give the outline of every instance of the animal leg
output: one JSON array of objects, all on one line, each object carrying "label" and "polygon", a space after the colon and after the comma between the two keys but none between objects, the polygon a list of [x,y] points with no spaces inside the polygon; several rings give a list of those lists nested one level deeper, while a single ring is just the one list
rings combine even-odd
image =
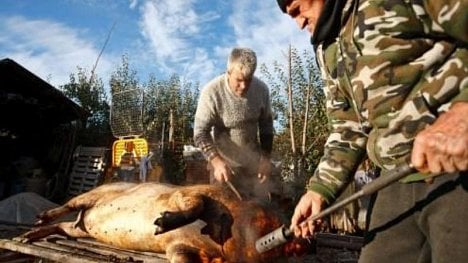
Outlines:
[{"label": "animal leg", "polygon": [[90,237],[90,235],[80,227],[75,227],[75,222],[63,222],[60,223],[44,226],[34,228],[18,237],[19,240],[24,243],[34,241],[47,236],[54,234],[60,234],[75,238],[82,237]]},{"label": "animal leg", "polygon": [[71,212],[72,212],[72,210],[66,203],[65,205],[55,208],[42,212],[37,216],[38,220],[35,223],[36,226],[39,226],[44,225],[58,218]]},{"label": "animal leg", "polygon": [[102,185],[90,191],[77,196],[69,200],[68,202],[61,206],[41,213],[38,216],[38,221],[34,224],[40,226],[51,222],[58,218],[71,212],[80,210],[87,209],[94,206],[99,199],[103,196],[109,196],[113,195],[118,194],[128,189],[135,184],[121,183],[116,183],[114,184]]},{"label": "animal leg", "polygon": [[165,232],[182,226],[193,222],[197,219],[202,212],[204,208],[204,202],[202,196],[198,194],[188,193],[177,191],[168,199],[168,207],[170,207],[169,211],[161,212],[161,216],[156,219],[154,223],[156,225],[156,229],[155,234],[160,234]]}]

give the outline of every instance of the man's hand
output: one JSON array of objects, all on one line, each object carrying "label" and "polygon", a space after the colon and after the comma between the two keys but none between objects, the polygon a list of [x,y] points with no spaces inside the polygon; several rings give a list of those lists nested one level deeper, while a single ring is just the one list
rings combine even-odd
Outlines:
[{"label": "man's hand", "polygon": [[294,213],[291,220],[291,224],[290,228],[294,231],[295,236],[305,238],[312,236],[317,222],[315,221],[311,221],[303,222],[308,218],[319,213],[322,209],[324,201],[323,197],[319,194],[315,192],[311,191],[307,191],[301,198],[299,202],[296,206]]},{"label": "man's hand", "polygon": [[439,116],[433,124],[428,126],[416,136],[414,143],[412,154],[411,161],[415,168],[424,173],[430,172],[434,173],[464,171],[468,169],[468,102],[457,102],[447,112]]},{"label": "man's hand", "polygon": [[263,156],[260,159],[260,161],[258,169],[258,176],[260,183],[261,183],[265,182],[267,178],[271,175],[271,159]]},{"label": "man's hand", "polygon": [[231,169],[221,156],[216,156],[211,160],[211,164],[213,167],[213,174],[216,180],[221,183],[228,181],[229,181],[232,175]]}]

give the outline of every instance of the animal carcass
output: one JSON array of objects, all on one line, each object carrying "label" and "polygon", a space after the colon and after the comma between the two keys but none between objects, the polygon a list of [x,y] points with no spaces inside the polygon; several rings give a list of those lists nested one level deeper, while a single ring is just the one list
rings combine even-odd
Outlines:
[{"label": "animal carcass", "polygon": [[[135,184],[131,183],[114,183],[104,185],[71,199],[63,206],[43,212],[38,217],[37,227],[23,235],[24,242],[35,240],[56,233],[65,234],[72,237],[91,237],[102,242],[126,249],[165,253],[170,262],[225,262],[277,262],[279,258],[291,252],[298,245],[292,244],[261,254],[255,250],[255,240],[282,225],[279,218],[271,211],[251,202],[240,201],[228,189],[212,185],[177,186],[152,183]],[[81,211],[75,222],[48,223],[73,211]]]}]

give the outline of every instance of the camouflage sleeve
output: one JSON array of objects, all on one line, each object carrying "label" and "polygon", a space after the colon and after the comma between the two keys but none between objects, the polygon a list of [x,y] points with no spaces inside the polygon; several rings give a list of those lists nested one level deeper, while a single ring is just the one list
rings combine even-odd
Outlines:
[{"label": "camouflage sleeve", "polygon": [[468,49],[453,47],[450,49],[452,53],[447,58],[441,66],[438,71],[426,71],[419,83],[420,91],[416,94],[420,94],[429,108],[436,112],[445,112],[454,102],[468,102]]},{"label": "camouflage sleeve", "polygon": [[465,73],[463,78],[460,78],[459,94],[454,97],[451,101],[451,103],[460,102],[468,102],[468,49],[464,48],[466,49],[461,49],[456,52],[456,54],[459,58],[459,60],[463,66],[461,70]]},{"label": "camouflage sleeve", "polygon": [[[452,38],[456,47],[446,64],[443,68],[443,72],[439,72],[440,78],[430,78],[434,80],[440,79],[437,84],[438,87],[445,87],[434,93],[431,99],[435,100],[441,104],[446,103],[438,111],[445,111],[453,102],[467,102],[468,100],[468,10],[468,0],[447,0],[443,1],[433,0],[424,0],[423,4],[430,20],[430,30]],[[446,92],[451,83],[455,84],[457,95],[451,96]],[[445,101],[447,97],[451,98],[449,102]]]},{"label": "camouflage sleeve", "polygon": [[367,135],[363,132],[352,101],[339,87],[337,83],[326,71],[323,62],[321,51],[319,49],[317,55],[318,60],[321,65],[322,76],[326,83],[325,91],[326,97],[326,105],[329,124],[330,134],[325,144],[324,153],[314,174],[310,179],[307,188],[320,194],[324,197],[327,203],[331,203],[337,196],[340,191],[344,188],[351,178],[356,168],[362,160],[365,153],[365,147],[367,140]]},{"label": "camouflage sleeve", "polygon": [[423,4],[426,11],[431,20],[430,27],[431,31],[443,33],[467,45],[468,43],[468,32],[467,28],[468,24],[468,0],[446,0],[442,1],[438,0],[424,0]]},{"label": "camouflage sleeve", "polygon": [[[438,54],[433,54],[435,58],[443,57],[443,53],[448,54],[443,62],[437,71],[432,71],[427,70],[422,81],[419,83],[420,91],[429,107],[440,112],[446,111],[454,102],[468,102],[468,32],[467,28],[468,24],[468,0],[448,0],[444,1],[430,0],[421,0],[414,3],[413,8],[424,23],[427,31],[431,37],[436,34],[440,39],[434,46],[438,49]],[[422,69],[426,70],[426,66],[431,59],[430,57],[413,62],[414,65],[419,65]]]}]

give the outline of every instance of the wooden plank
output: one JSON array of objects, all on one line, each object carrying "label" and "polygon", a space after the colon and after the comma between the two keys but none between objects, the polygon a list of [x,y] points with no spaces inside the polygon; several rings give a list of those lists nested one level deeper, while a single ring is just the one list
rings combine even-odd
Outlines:
[{"label": "wooden plank", "polygon": [[86,251],[82,251],[78,249],[72,247],[60,245],[55,243],[44,241],[36,241],[38,242],[33,242],[32,245],[48,249],[52,249],[58,251],[66,253],[73,255],[74,254],[80,254],[80,255],[89,257],[96,261],[108,261],[109,257],[106,255],[102,255],[94,253],[90,253]]},{"label": "wooden plank", "polygon": [[100,174],[102,171],[102,169],[91,168],[87,167],[79,168],[75,167],[72,173],[72,176],[76,176],[89,175],[87,174],[93,175],[95,176]]},{"label": "wooden plank", "polygon": [[97,147],[82,147],[79,149],[79,153],[84,155],[91,156],[96,156],[96,158],[101,157],[107,150],[107,148]]},{"label": "wooden plank", "polygon": [[91,163],[85,162],[87,163],[79,164],[75,164],[74,168],[75,170],[73,171],[90,172],[94,172],[99,173],[97,172],[102,172],[103,168],[102,170],[101,164]]},{"label": "wooden plank", "polygon": [[95,188],[102,181],[104,169],[107,159],[106,153],[108,152],[108,148],[96,147],[78,147],[75,151],[75,159],[74,159],[68,187],[67,192],[68,197],[72,197]]},{"label": "wooden plank", "polygon": [[95,168],[87,166],[83,167],[74,167],[73,174],[98,174],[102,172],[102,169]]},{"label": "wooden plank", "polygon": [[[78,238],[77,240],[80,242],[92,245],[96,245],[113,249],[122,250],[120,249],[115,247],[107,244],[102,243],[91,238]],[[157,253],[153,252],[139,251],[131,251],[134,253],[141,254],[146,256],[157,257],[162,259],[166,259],[165,254]]]},{"label": "wooden plank", "polygon": [[126,250],[110,246],[100,243],[96,243],[92,244],[90,243],[74,242],[70,240],[58,240],[57,243],[62,244],[83,250],[101,254],[109,256],[115,256],[120,258],[123,256],[126,258],[130,258],[133,260],[144,262],[160,263],[164,263],[168,262],[167,259],[162,258],[157,254],[153,253],[153,255],[146,255],[142,254],[137,251],[130,250]]},{"label": "wooden plank", "polygon": [[85,185],[89,185],[91,184],[92,186],[92,183],[98,181],[98,179],[92,180],[93,181],[88,180],[84,180],[74,179],[74,180],[70,182],[71,186],[80,185],[84,184]]},{"label": "wooden plank", "polygon": [[75,240],[71,240],[59,235],[54,235],[32,243],[22,243],[14,240],[0,239],[0,248],[28,255],[47,259],[59,262],[81,263],[96,262],[121,262],[164,263],[168,262],[162,254],[121,249],[105,244],[99,242],[93,239],[82,238]]},{"label": "wooden plank", "polygon": [[31,244],[22,243],[14,240],[0,239],[0,248],[6,249],[24,254],[30,255],[42,258],[44,258],[59,262],[76,263],[92,263],[99,262],[92,258],[91,258],[77,254],[71,254],[51,249],[42,247],[35,246]]},{"label": "wooden plank", "polygon": [[71,176],[71,180],[75,181],[88,180],[95,181],[93,180],[98,180],[100,174],[84,173],[80,173],[82,174],[74,174]]}]

